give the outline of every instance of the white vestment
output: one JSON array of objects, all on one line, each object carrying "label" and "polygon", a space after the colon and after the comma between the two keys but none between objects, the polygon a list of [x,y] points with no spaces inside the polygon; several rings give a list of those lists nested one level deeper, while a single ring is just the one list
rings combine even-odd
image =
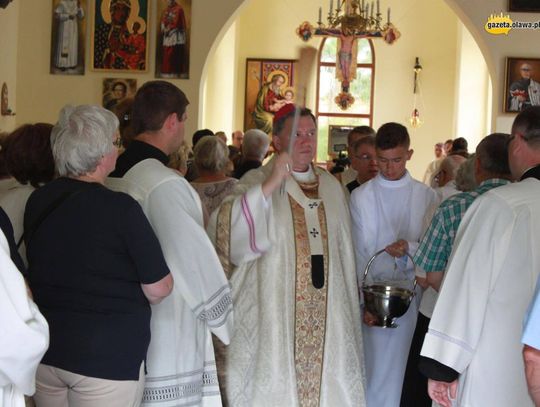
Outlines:
[{"label": "white vestment", "polygon": [[[318,199],[308,198],[293,177],[287,179],[285,193],[276,190],[268,200],[263,195],[261,184],[270,174],[274,164],[273,160],[266,165],[247,173],[237,185],[234,193],[213,213],[208,228],[224,263],[230,262],[231,281],[235,311],[235,325],[233,338],[227,352],[226,389],[229,404],[234,407],[279,407],[283,406],[358,407],[365,406],[359,302],[355,274],[354,254],[351,242],[349,214],[343,188],[333,176],[318,167],[313,170],[319,178]],[[302,281],[303,270],[311,270],[310,253],[324,253],[325,271],[324,287],[316,289],[311,273]],[[324,291],[325,301],[312,300],[314,296]],[[301,347],[298,342],[299,338],[305,338]],[[308,316],[313,309],[318,309],[317,313]],[[304,391],[310,386],[313,392]]]},{"label": "white vestment", "polygon": [[[381,174],[353,191],[350,203],[357,262],[358,285],[362,285],[365,268],[370,258],[378,251],[400,239],[407,240],[409,247],[409,252],[413,257],[423,232],[423,219],[426,212],[437,199],[435,192],[431,188],[411,178],[408,172],[400,180],[392,181],[386,180]],[[419,298],[418,294],[406,314],[396,320],[398,328],[384,328],[363,326],[364,340],[364,354],[366,366],[367,386],[367,407],[394,407],[399,406],[404,375],[410,347],[416,323]],[[408,259],[395,259],[383,252],[373,263],[367,277],[368,281],[406,281],[407,288],[411,288],[414,277],[414,269]],[[421,291],[417,288],[417,294]]]},{"label": "white vestment", "polygon": [[518,183],[498,187],[477,198],[467,211],[457,232],[454,247],[424,343],[421,354],[436,360],[460,373],[457,400],[457,406],[523,407],[534,406],[527,390],[522,354],[521,333],[523,317],[534,293],[535,283],[540,271],[540,252],[538,248],[538,234],[540,230],[540,181],[530,178]]},{"label": "white vestment", "polygon": [[143,404],[162,407],[193,406],[221,406],[211,333],[219,337],[225,344],[229,343],[233,319],[230,287],[214,249],[204,229],[201,203],[198,195],[184,178],[155,159],[145,159],[134,166],[121,178],[108,178],[107,185],[112,189],[128,193],[140,203],[161,245],[164,256],[174,278],[174,291],[159,304],[152,306],[151,331],[152,336],[147,355],[147,372]]},{"label": "white vestment", "polygon": [[0,230],[0,407],[25,407],[24,395],[32,395],[35,391],[35,378],[36,370],[41,359],[48,347],[49,339],[48,324],[32,300],[28,298],[23,277],[10,258],[8,244],[4,235]]},{"label": "white vestment", "polygon": [[54,11],[55,17],[58,21],[57,39],[55,52],[54,65],[58,68],[73,68],[77,66],[78,62],[78,20],[84,18],[84,12],[82,8],[78,6],[77,0],[61,0]]}]

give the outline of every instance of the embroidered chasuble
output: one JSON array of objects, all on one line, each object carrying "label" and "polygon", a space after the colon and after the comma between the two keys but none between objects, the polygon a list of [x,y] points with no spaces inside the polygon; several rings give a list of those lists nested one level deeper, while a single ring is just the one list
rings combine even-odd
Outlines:
[{"label": "embroidered chasuble", "polygon": [[156,159],[148,158],[137,163],[120,178],[108,178],[107,186],[115,190],[128,193],[140,203],[159,240],[166,260],[174,279],[173,293],[159,304],[152,306],[151,332],[152,336],[147,355],[147,372],[142,406],[176,407],[189,406],[222,406],[219,389],[211,333],[215,334],[224,344],[229,342],[233,324],[232,301],[229,285],[214,249],[203,227],[202,206],[198,195],[184,178],[165,166]]},{"label": "embroidered chasuble", "polygon": [[215,243],[224,268],[231,281],[235,311],[235,329],[225,358],[227,401],[232,407],[265,406],[297,406],[302,407],[365,406],[361,333],[359,307],[347,204],[343,190],[338,181],[324,170],[316,168],[310,170],[314,179],[301,184],[292,178],[287,180],[284,195],[277,191],[267,200],[262,193],[261,185],[271,172],[273,161],[245,175],[237,186],[235,192],[213,214],[209,224],[209,233]]}]

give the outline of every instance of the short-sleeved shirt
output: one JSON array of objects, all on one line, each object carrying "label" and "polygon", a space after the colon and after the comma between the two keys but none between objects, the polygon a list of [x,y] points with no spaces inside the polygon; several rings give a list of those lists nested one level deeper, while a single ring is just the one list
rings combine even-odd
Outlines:
[{"label": "short-sleeved shirt", "polygon": [[[27,202],[24,221],[29,269],[29,279],[34,298],[50,327],[50,346],[41,363],[86,376],[114,380],[138,380],[141,363],[145,358],[150,339],[150,307],[140,285],[158,282],[169,273],[158,241],[139,204],[129,195],[108,190],[103,185],[66,178],[59,178],[35,191]],[[40,216],[59,198],[71,194],[51,212],[28,237],[27,232]]]},{"label": "short-sleeved shirt", "polygon": [[428,229],[421,240],[419,247],[414,256],[416,266],[427,272],[445,271],[451,253],[454,240],[457,230],[466,211],[478,196],[492,189],[510,183],[506,179],[492,178],[483,182],[473,191],[465,192],[452,196],[444,201],[439,207],[435,213]]}]

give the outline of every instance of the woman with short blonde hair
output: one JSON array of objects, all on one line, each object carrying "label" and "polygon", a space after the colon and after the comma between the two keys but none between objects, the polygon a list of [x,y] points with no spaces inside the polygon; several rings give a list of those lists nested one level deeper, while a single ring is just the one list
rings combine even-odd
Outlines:
[{"label": "woman with short blonde hair", "polygon": [[191,184],[200,196],[205,212],[205,224],[209,216],[219,205],[226,196],[232,192],[237,180],[226,175],[227,167],[229,163],[229,151],[225,143],[217,137],[213,136],[205,136],[196,145],[194,149],[194,162],[198,172],[198,176]]}]

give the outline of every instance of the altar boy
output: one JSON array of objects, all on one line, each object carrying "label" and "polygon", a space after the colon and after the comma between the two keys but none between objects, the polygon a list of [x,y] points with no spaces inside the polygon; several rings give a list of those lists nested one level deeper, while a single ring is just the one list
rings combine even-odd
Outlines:
[{"label": "altar boy", "polygon": [[[367,277],[368,281],[398,281],[412,288],[414,276],[414,268],[406,253],[414,255],[422,234],[423,218],[428,208],[437,201],[435,192],[427,186],[412,178],[406,168],[406,164],[413,154],[407,129],[398,123],[387,123],[380,127],[376,135],[375,142],[379,173],[375,178],[353,191],[350,204],[357,261],[358,284],[362,285],[364,270],[371,256],[381,249],[385,249],[386,253],[381,254],[373,263]],[[396,320],[397,328],[383,328],[374,326],[375,317],[364,311],[364,346],[367,381],[367,407],[394,407],[399,405],[408,354],[416,321],[419,298],[415,297],[406,314]]]}]

